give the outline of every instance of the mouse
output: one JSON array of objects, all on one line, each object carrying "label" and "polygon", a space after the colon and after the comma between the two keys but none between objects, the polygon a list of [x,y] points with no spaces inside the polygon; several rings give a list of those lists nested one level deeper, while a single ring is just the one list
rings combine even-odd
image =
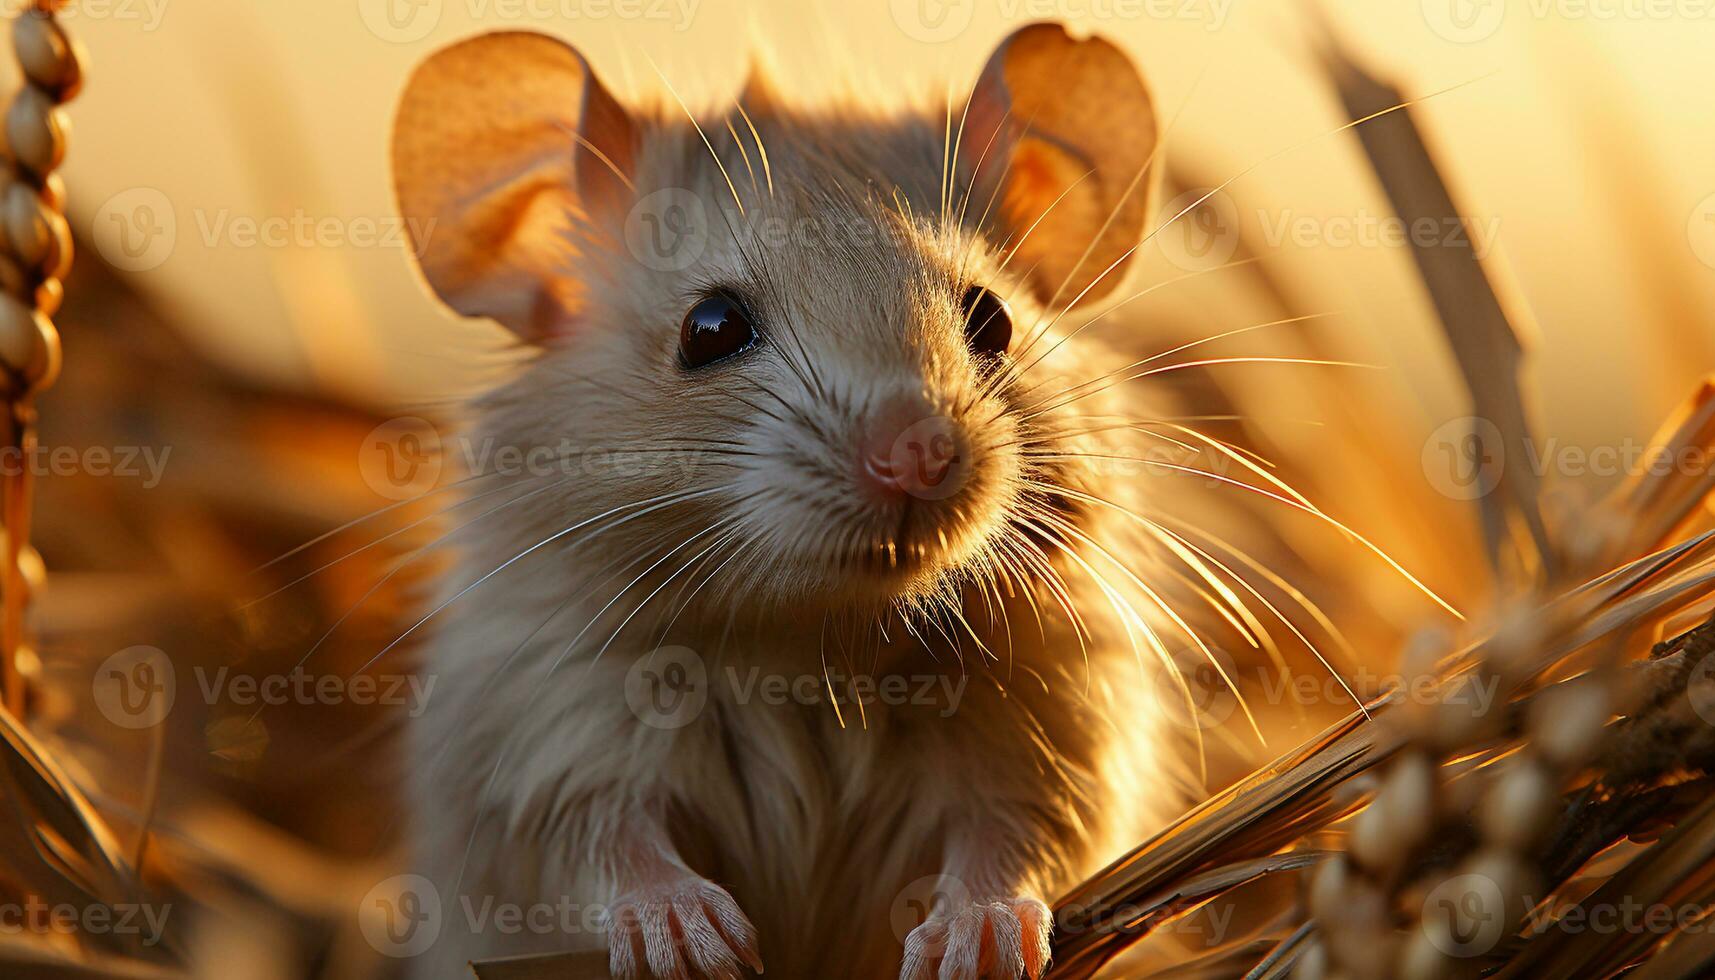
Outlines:
[{"label": "mouse", "polygon": [[[1125,372],[1140,339],[1089,313],[1121,283],[1146,233],[1162,143],[1152,92],[1129,54],[1107,40],[1036,22],[1008,34],[958,96],[885,109],[864,96],[799,105],[759,71],[728,104],[694,111],[669,87],[652,103],[619,101],[574,46],[546,34],[512,31],[475,36],[432,53],[406,81],[392,132],[393,185],[422,281],[456,315],[497,323],[521,355],[514,373],[461,408],[459,441],[489,463],[460,484],[450,565],[431,600],[416,668],[436,678],[435,696],[409,724],[410,868],[434,884],[445,912],[434,946],[409,961],[414,977],[454,978],[485,958],[601,950],[614,977],[1036,978],[1049,967],[1054,898],[1134,845],[1188,802],[1150,661],[1196,641],[1164,599],[1162,534],[1143,517],[1152,481],[1105,464],[1140,450],[1139,426],[1162,410]],[[511,928],[489,911],[523,909]]]}]

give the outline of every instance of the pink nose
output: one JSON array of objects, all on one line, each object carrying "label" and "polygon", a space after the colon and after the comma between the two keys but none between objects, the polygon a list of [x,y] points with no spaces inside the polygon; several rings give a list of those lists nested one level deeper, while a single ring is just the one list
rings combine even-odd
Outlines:
[{"label": "pink nose", "polygon": [[961,426],[954,420],[934,412],[912,399],[895,403],[874,414],[869,421],[868,435],[860,447],[857,470],[859,482],[873,492],[889,499],[904,496],[925,500],[947,499],[961,490],[970,472],[969,448]]}]

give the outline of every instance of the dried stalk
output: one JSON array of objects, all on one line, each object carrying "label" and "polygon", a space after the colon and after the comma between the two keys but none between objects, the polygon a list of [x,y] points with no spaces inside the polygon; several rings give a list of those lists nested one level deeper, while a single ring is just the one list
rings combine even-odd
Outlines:
[{"label": "dried stalk", "polygon": [[[1533,425],[1522,376],[1525,348],[1515,324],[1525,319],[1522,303],[1503,297],[1476,246],[1471,215],[1459,207],[1409,109],[1372,119],[1354,130],[1398,216],[1408,227],[1426,219],[1441,227],[1456,221],[1466,234],[1434,243],[1412,242],[1411,252],[1471,394],[1475,424],[1467,477],[1485,482],[1479,511],[1493,564],[1503,572],[1509,543],[1518,549],[1524,574],[1541,570],[1552,581],[1558,560],[1539,506],[1540,479],[1530,466]],[[1332,31],[1325,31],[1321,52],[1328,71],[1349,114],[1362,120],[1406,101],[1398,89],[1366,72],[1335,39]],[[1512,530],[1521,523],[1528,536],[1522,539]]]},{"label": "dried stalk", "polygon": [[0,577],[0,682],[4,705],[18,717],[25,713],[25,679],[22,668],[23,622],[30,587],[26,577],[32,488],[30,468],[18,462],[33,457],[36,441],[34,395],[54,381],[60,361],[59,338],[51,319],[63,297],[62,281],[72,260],[72,236],[64,215],[65,190],[56,172],[64,156],[66,124],[61,105],[75,96],[83,80],[83,56],[55,16],[64,0],[35,0],[13,21],[14,48],[25,83],[6,114],[4,132],[11,179],[0,193],[4,248],[0,250],[0,390],[5,402],[0,434],[15,463],[0,474],[0,515],[5,531]]}]

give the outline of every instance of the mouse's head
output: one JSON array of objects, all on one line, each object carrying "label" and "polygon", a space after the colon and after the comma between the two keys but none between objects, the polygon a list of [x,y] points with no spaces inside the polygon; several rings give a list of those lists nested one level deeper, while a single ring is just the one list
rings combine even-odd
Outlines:
[{"label": "mouse's head", "polygon": [[1017,31],[995,52],[966,101],[922,113],[786,109],[754,83],[729,111],[692,120],[674,95],[663,111],[622,108],[573,49],[538,34],[480,36],[439,53],[418,70],[403,99],[393,149],[398,190],[429,285],[459,313],[495,318],[541,351],[521,378],[484,401],[482,432],[528,446],[570,446],[585,463],[555,496],[567,503],[545,519],[568,526],[591,518],[592,548],[642,571],[683,572],[686,583],[724,574],[707,593],[726,605],[793,603],[828,608],[923,601],[967,580],[1029,578],[1052,540],[1074,533],[1077,504],[1055,488],[1078,485],[1077,418],[1090,410],[1062,390],[1094,373],[1053,323],[1059,310],[1108,292],[1142,235],[1158,134],[1148,92],[1124,53],[1102,40],[1075,41],[1054,24]]}]

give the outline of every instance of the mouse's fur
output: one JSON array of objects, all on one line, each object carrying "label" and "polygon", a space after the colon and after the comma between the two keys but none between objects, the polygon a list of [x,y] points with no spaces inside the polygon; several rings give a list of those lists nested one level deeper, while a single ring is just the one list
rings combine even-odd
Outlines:
[{"label": "mouse's fur", "polygon": [[[585,203],[558,226],[557,281],[577,284],[556,327],[530,336],[542,348],[517,377],[472,406],[469,436],[480,447],[551,447],[557,464],[525,474],[481,476],[459,517],[460,565],[443,590],[422,669],[437,677],[436,696],[413,730],[414,865],[440,889],[445,915],[436,947],[413,962],[420,977],[455,977],[466,959],[604,946],[602,931],[470,929],[471,909],[575,905],[621,916],[619,968],[719,973],[747,957],[745,927],[699,877],[726,890],[754,928],[770,976],[871,978],[896,975],[989,976],[1040,967],[1041,906],[1158,823],[1181,799],[1149,669],[1154,644],[1185,645],[1148,596],[1155,560],[1136,521],[1084,493],[1139,510],[1147,481],[1105,478],[1097,453],[1139,453],[1139,439],[1106,423],[1144,418],[1136,394],[1109,388],[1035,416],[1059,392],[1139,356],[1102,347],[1098,329],[1057,344],[1081,321],[1072,314],[1021,358],[1048,357],[1004,383],[966,347],[959,298],[969,284],[986,284],[1011,301],[1018,345],[1054,316],[1052,294],[1021,261],[1001,267],[1024,229],[993,230],[971,164],[943,191],[946,122],[939,113],[878,117],[854,111],[795,112],[752,94],[741,116],[702,120],[714,153],[682,113],[634,116],[627,201],[675,187],[705,208],[708,234],[688,267],[662,271],[627,254],[620,212]],[[954,420],[967,482],[951,499],[877,504],[855,492],[849,469],[881,406],[903,403]],[[695,372],[678,362],[678,328],[688,306],[715,287],[743,297],[763,337],[754,351]],[[638,689],[688,665],[700,713],[653,718]],[[860,706],[843,689],[852,675],[905,678]],[[430,257],[430,282],[461,306]]]}]

